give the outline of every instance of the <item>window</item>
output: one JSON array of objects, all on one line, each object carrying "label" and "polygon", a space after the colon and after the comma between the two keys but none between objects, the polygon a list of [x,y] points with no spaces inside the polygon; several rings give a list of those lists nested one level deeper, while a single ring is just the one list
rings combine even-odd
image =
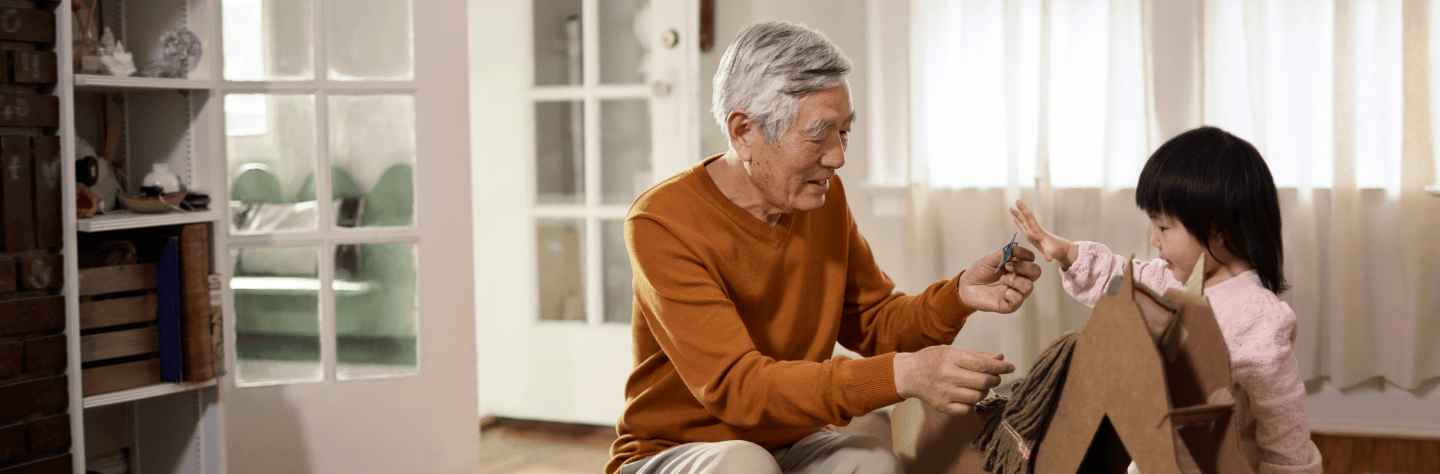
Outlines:
[{"label": "window", "polygon": [[1132,186],[1147,155],[1148,105],[1141,10],[1139,1],[1075,2],[964,2],[929,0],[914,4],[920,34],[912,40],[914,85],[913,149],[923,177],[931,186],[945,188],[1027,186],[1042,174],[1056,187]]}]

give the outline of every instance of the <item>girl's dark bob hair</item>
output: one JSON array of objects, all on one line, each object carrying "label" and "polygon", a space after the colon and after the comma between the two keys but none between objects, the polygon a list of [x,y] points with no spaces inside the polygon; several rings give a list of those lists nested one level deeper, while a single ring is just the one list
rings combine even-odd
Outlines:
[{"label": "girl's dark bob hair", "polygon": [[1279,201],[1272,174],[1257,149],[1248,142],[1216,127],[1206,126],[1185,132],[1169,140],[1150,156],[1140,175],[1135,193],[1136,205],[1151,215],[1167,215],[1178,219],[1192,236],[1209,250],[1212,235],[1218,235],[1229,252],[1253,265],[1264,287],[1278,295],[1289,288],[1283,274],[1283,250]]}]

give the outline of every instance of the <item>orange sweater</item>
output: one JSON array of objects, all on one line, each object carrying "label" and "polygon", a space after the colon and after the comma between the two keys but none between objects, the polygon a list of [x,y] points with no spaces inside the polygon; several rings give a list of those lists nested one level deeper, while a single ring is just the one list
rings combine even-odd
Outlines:
[{"label": "orange sweater", "polygon": [[[849,211],[839,177],[832,178],[825,205],[818,210],[784,215],[773,228],[726,199],[703,166],[718,157],[712,157],[650,189],[636,200],[626,221],[625,236],[634,274],[633,350],[635,365],[626,385],[627,405],[619,421],[606,473],[616,473],[623,464],[680,444],[700,441],[749,440],[769,449],[795,442],[828,424],[845,425],[852,418],[901,401],[894,385],[893,352],[951,343],[972,310],[964,307],[957,293],[958,277],[933,284],[917,297],[897,293],[891,280],[878,268]],[[832,354],[836,342],[868,358],[856,360]]]}]

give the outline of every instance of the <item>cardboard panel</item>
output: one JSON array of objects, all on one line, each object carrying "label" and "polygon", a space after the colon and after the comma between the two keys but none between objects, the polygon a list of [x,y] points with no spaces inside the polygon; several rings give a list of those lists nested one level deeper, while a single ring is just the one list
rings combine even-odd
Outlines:
[{"label": "cardboard panel", "polygon": [[63,259],[61,254],[49,254],[41,256],[20,259],[20,283],[22,288],[26,290],[35,290],[61,287],[63,283]]},{"label": "cardboard panel", "polygon": [[149,327],[81,336],[81,344],[82,362],[90,362],[140,354],[155,353],[159,351],[159,335],[158,328],[154,326]]},{"label": "cardboard panel", "polygon": [[[29,136],[21,135],[0,136],[0,202],[0,223],[3,223],[4,251],[15,252],[32,249],[36,246],[34,240],[32,171],[33,158],[31,153]],[[10,97],[14,94],[0,94],[0,125],[4,125],[5,106],[3,97]]]},{"label": "cardboard panel", "polygon": [[152,289],[156,287],[154,264],[138,264],[134,265],[121,265],[79,269],[79,296],[86,296],[135,290]]},{"label": "cardboard panel", "polygon": [[64,327],[64,300],[62,296],[47,297],[0,301],[0,336],[45,330],[60,329]]},{"label": "cardboard panel", "polygon": [[157,316],[157,296],[152,293],[147,295],[80,303],[80,311],[81,329],[88,329],[151,321],[155,321]]},{"label": "cardboard panel", "polygon": [[52,451],[66,448],[71,445],[70,433],[70,424],[68,413],[36,420],[27,425],[27,450],[32,454]]},{"label": "cardboard panel", "polygon": [[160,362],[158,357],[139,361],[94,368],[83,369],[83,377],[82,384],[84,396],[161,383],[160,370]]},{"label": "cardboard panel", "polygon": [[1101,296],[1090,318],[1077,337],[1068,373],[1052,419],[1035,452],[1035,472],[1073,474],[1091,468],[1119,463],[1121,473],[1132,456],[1141,471],[1150,474],[1180,474],[1173,429],[1168,420],[1170,405],[1161,354],[1141,313],[1136,294],[1142,292],[1133,286],[1133,269],[1127,265],[1121,284],[1114,293]]},{"label": "cardboard panel", "polygon": [[1173,291],[1161,297],[1132,281],[1133,269],[1127,265],[1123,278],[1100,298],[1084,328],[1080,331],[1056,411],[1035,453],[1035,472],[1055,473],[1100,472],[1122,472],[1132,458],[1141,472],[1152,474],[1174,474],[1196,472],[1250,473],[1250,469],[1240,456],[1233,423],[1227,350],[1211,311],[1202,295]]},{"label": "cardboard panel", "polygon": [[60,140],[58,136],[38,136],[32,138],[34,162],[34,206],[35,238],[36,246],[42,248],[57,248],[63,246],[63,204],[62,200],[63,172],[63,163],[60,157]]},{"label": "cardboard panel", "polygon": [[66,409],[69,402],[67,375],[60,375],[41,379],[0,386],[0,420],[11,420],[35,414]]},{"label": "cardboard panel", "polygon": [[13,83],[30,84],[43,84],[56,82],[57,70],[57,54],[47,51],[31,51],[15,50],[7,54],[10,66],[9,78]]},{"label": "cardboard panel", "polygon": [[42,374],[65,370],[68,357],[66,336],[62,334],[31,339],[24,341],[24,350],[25,372],[32,374]]}]

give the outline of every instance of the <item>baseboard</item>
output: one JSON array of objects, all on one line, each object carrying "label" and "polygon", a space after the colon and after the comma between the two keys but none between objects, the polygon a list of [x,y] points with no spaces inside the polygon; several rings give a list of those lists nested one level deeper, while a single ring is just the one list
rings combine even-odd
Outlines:
[{"label": "baseboard", "polygon": [[1430,439],[1440,439],[1440,424],[1434,423],[1425,423],[1336,418],[1313,418],[1309,420],[1311,432],[1325,434],[1376,437],[1388,437]]}]

